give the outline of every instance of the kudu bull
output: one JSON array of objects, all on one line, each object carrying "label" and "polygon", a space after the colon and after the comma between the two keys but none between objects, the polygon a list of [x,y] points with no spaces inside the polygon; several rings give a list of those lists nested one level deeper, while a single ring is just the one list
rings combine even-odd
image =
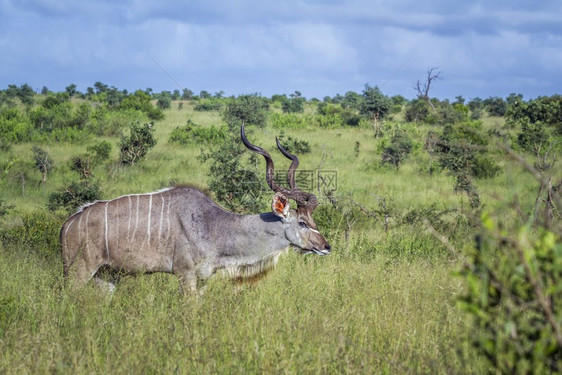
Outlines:
[{"label": "kudu bull", "polygon": [[[277,146],[284,156],[292,160],[287,177],[289,189],[277,185],[274,180],[274,164],[269,152],[248,142],[242,125],[241,136],[244,146],[266,158],[266,182],[275,193],[272,203],[272,212],[255,215],[241,215],[226,211],[198,189],[191,187],[175,187],[151,193],[126,195],[109,201],[97,201],[81,208],[66,221],[61,230],[62,255],[64,275],[71,280],[74,287],[84,286],[93,276],[96,283],[114,290],[113,284],[99,278],[96,273],[103,266],[127,272],[165,272],[177,275],[183,290],[199,291],[210,276],[221,270],[232,278],[241,280],[256,277],[274,268],[280,255],[294,245],[301,254],[328,255],[331,247],[320,233],[311,215],[318,203],[314,195],[300,190],[295,183],[295,172],[299,164],[298,158],[285,150],[277,139]],[[293,199],[297,206],[296,210],[290,208],[289,199]]]}]

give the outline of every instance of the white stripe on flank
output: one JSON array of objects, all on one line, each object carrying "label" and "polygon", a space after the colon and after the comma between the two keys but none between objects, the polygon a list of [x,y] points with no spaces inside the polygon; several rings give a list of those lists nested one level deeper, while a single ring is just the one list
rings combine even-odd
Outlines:
[{"label": "white stripe on flank", "polygon": [[83,214],[80,214],[80,217],[78,225],[78,242],[81,246],[81,234],[82,232],[80,228],[81,228],[81,223]]},{"label": "white stripe on flank", "polygon": [[88,255],[89,253],[89,217],[91,210],[88,210],[86,213],[86,251]]},{"label": "white stripe on flank", "polygon": [[169,200],[168,198],[167,213],[167,230],[166,243],[168,242],[170,235],[170,228],[171,230],[170,223],[170,206],[172,198],[171,197],[171,193],[168,194]]},{"label": "white stripe on flank", "polygon": [[132,197],[128,196],[129,208],[128,224],[127,235],[127,246],[130,242],[130,238],[129,237],[130,233],[130,229],[132,212],[132,207],[131,198]]},{"label": "white stripe on flank", "polygon": [[136,210],[136,216],[135,227],[133,232],[132,241],[134,242],[135,235],[137,230],[139,215],[139,195],[137,195]]},{"label": "white stripe on flank", "polygon": [[120,222],[120,217],[119,204],[119,200],[115,200],[116,208],[115,208],[117,224],[116,223],[117,232],[115,238],[116,240],[115,249],[118,249],[119,247],[119,242],[120,234],[119,236]]},{"label": "white stripe on flank", "polygon": [[108,239],[108,226],[107,207],[109,202],[106,202],[104,210],[105,222],[105,243],[107,256],[107,260],[109,260],[109,256]]},{"label": "white stripe on flank", "polygon": [[161,197],[161,205],[160,220],[158,236],[158,240],[160,244],[161,231],[162,231],[163,220],[164,206],[164,198],[162,194]]},{"label": "white stripe on flank", "polygon": [[148,221],[147,226],[148,242],[150,246],[151,228],[151,217],[152,205],[152,201],[153,195],[151,194],[153,193],[149,194],[149,204]]}]

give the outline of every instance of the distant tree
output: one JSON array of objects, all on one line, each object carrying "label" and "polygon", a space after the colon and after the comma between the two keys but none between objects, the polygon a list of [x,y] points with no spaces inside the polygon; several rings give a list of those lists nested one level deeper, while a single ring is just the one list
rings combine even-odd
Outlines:
[{"label": "distant tree", "polygon": [[109,142],[105,141],[101,141],[87,148],[88,151],[93,154],[94,161],[97,163],[102,162],[108,159],[109,159],[111,153],[112,147],[112,146]]},{"label": "distant tree", "polygon": [[290,98],[286,98],[282,103],[282,109],[284,113],[300,113],[304,112],[304,104],[306,100],[299,91],[295,91],[294,93],[290,95]]},{"label": "distant tree", "polygon": [[32,148],[34,163],[37,169],[41,172],[42,176],[41,183],[44,186],[47,180],[47,176],[54,166],[53,161],[48,153],[48,152],[37,146],[33,146]]},{"label": "distant tree", "polygon": [[171,99],[174,100],[179,100],[180,98],[180,91],[176,89],[177,90],[174,90],[171,96]]},{"label": "distant tree", "polygon": [[192,99],[193,95],[193,91],[192,91],[188,89],[183,89],[181,99],[184,100],[188,100]]},{"label": "distant tree", "polygon": [[104,84],[103,83],[98,81],[94,83],[94,89],[95,89],[97,94],[106,92],[108,89],[108,85]]},{"label": "distant tree", "polygon": [[431,67],[433,68],[428,68],[425,81],[422,85],[418,79],[415,89],[416,89],[418,98],[426,101],[431,106],[434,111],[436,111],[434,106],[430,100],[429,93],[431,85],[435,81],[441,79],[441,71],[436,72],[437,67]]},{"label": "distant tree", "polygon": [[41,91],[41,95],[47,95],[49,92],[48,88],[45,86],[44,85]]},{"label": "distant tree", "polygon": [[162,110],[156,107],[151,103],[151,96],[141,90],[137,90],[134,94],[129,95],[122,100],[120,104],[120,108],[125,109],[134,109],[139,110],[147,114],[148,117],[152,120],[158,120],[164,117]]},{"label": "distant tree", "polygon": [[224,96],[225,92],[221,90],[217,92],[214,95],[215,98],[222,98]]},{"label": "distant tree", "polygon": [[491,97],[484,100],[483,103],[484,107],[491,117],[492,116],[502,117],[505,115],[507,108],[507,104],[502,98],[498,97]]},{"label": "distant tree", "polygon": [[341,106],[344,108],[351,108],[359,110],[361,106],[363,99],[362,95],[352,91],[347,91],[349,92],[346,92],[345,96],[342,102],[341,101]]},{"label": "distant tree", "polygon": [[225,121],[231,129],[240,127],[239,126],[243,123],[247,125],[254,125],[261,128],[266,127],[269,105],[266,99],[256,94],[250,95],[241,95],[234,99],[229,100],[224,113],[224,119]]},{"label": "distant tree", "polygon": [[27,84],[24,84],[19,87],[17,94],[17,97],[20,99],[23,104],[28,105],[32,105],[34,102],[35,91],[32,88],[32,87]]},{"label": "distant tree", "polygon": [[77,91],[77,87],[75,84],[71,84],[65,88],[66,93],[71,97],[75,96],[78,92]]},{"label": "distant tree", "polygon": [[172,97],[167,95],[161,95],[157,101],[157,107],[163,110],[165,109],[169,109],[171,106]]},{"label": "distant tree", "polygon": [[383,119],[389,111],[391,107],[391,100],[385,95],[381,91],[377,86],[373,87],[368,84],[366,84],[362,94],[363,98],[359,109],[361,114],[368,116],[373,122],[373,128],[375,137],[381,135],[381,131],[379,125],[379,120]]},{"label": "distant tree", "polygon": [[207,91],[206,90],[202,90],[199,95],[201,99],[206,99],[211,97],[211,94]]},{"label": "distant tree", "polygon": [[130,128],[130,136],[128,137],[123,136],[120,142],[120,160],[121,164],[133,165],[145,157],[149,150],[155,146],[156,140],[153,135],[154,130],[153,128],[153,124],[148,124],[140,125],[140,123],[135,123]]}]

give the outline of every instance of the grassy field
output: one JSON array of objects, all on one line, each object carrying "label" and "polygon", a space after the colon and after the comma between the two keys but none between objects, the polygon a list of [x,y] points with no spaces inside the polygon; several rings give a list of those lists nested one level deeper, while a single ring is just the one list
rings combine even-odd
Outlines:
[{"label": "grassy field", "polygon": [[[383,197],[391,216],[388,232],[380,223],[356,225],[345,240],[343,223],[325,230],[334,251],[329,257],[304,257],[291,253],[281,258],[278,268],[258,284],[236,287],[227,280],[214,278],[201,301],[181,297],[175,277],[161,274],[122,278],[112,299],[90,286],[80,293],[71,293],[63,285],[58,251],[39,253],[33,248],[0,248],[0,373],[396,373],[485,373],[485,366],[466,341],[472,332],[467,316],[455,305],[465,286],[454,273],[461,265],[420,223],[404,224],[399,220],[405,213],[433,206],[438,210],[469,211],[467,197],[453,192],[454,178],[443,171],[432,175],[426,171],[431,160],[422,145],[430,126],[419,126],[388,121],[385,128],[400,126],[417,136],[413,154],[398,170],[380,165],[380,139],[374,139],[370,128],[288,130],[286,134],[311,142],[312,154],[301,155],[301,168],[338,171],[338,194],[349,196],[369,209],[378,208]],[[105,198],[156,190],[181,181],[206,186],[208,166],[196,159],[204,145],[177,146],[167,143],[171,131],[189,118],[201,126],[221,123],[220,113],[194,112],[189,104],[179,111],[175,104],[155,126],[158,143],[143,162],[131,168],[120,167],[113,161],[94,170]],[[15,207],[2,221],[3,228],[19,226],[26,213],[44,210],[48,194],[77,177],[66,165],[72,156],[84,152],[87,144],[45,144],[57,166],[44,187],[39,186],[39,173],[29,175],[24,193],[19,179],[2,181],[2,199]],[[537,185],[519,166],[500,155],[494,156],[503,171],[496,177],[476,182],[486,211],[500,213],[517,196],[525,208],[531,206]],[[252,134],[252,142],[272,151],[278,169],[288,168],[288,161],[274,150],[276,129],[269,127]],[[472,244],[472,231],[455,216],[446,216],[450,235],[459,249]],[[13,145],[12,152],[23,160],[31,160],[30,144]],[[113,145],[112,160],[118,159],[117,138],[107,138]],[[484,119],[484,127],[500,127],[497,119]],[[354,150],[359,141],[359,154]]]}]

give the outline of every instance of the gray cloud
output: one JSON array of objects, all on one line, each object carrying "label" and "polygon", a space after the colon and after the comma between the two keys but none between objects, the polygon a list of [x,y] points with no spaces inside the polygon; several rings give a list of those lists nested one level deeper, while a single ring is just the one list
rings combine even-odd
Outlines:
[{"label": "gray cloud", "polygon": [[94,1],[0,0],[0,87],[27,82],[38,89],[43,85],[59,90],[74,82],[83,90],[97,81],[129,89],[151,87],[157,91],[176,89],[175,84],[164,75],[151,59],[155,59],[181,84],[194,90],[225,91],[229,94],[260,92],[266,95],[302,91],[304,95],[321,97],[351,90],[360,92],[365,83],[382,85],[406,60],[411,59],[383,88],[383,92],[411,97],[416,93],[412,88],[430,66],[439,66],[445,79],[435,85],[433,94],[441,97],[506,95],[512,92],[522,92],[526,97],[559,92],[562,82],[562,6],[555,2],[548,3],[501,1],[497,2],[405,1],[390,2],[362,0],[342,1],[248,1],[243,3],[228,1],[174,1],[159,3],[140,0],[114,1]]}]

